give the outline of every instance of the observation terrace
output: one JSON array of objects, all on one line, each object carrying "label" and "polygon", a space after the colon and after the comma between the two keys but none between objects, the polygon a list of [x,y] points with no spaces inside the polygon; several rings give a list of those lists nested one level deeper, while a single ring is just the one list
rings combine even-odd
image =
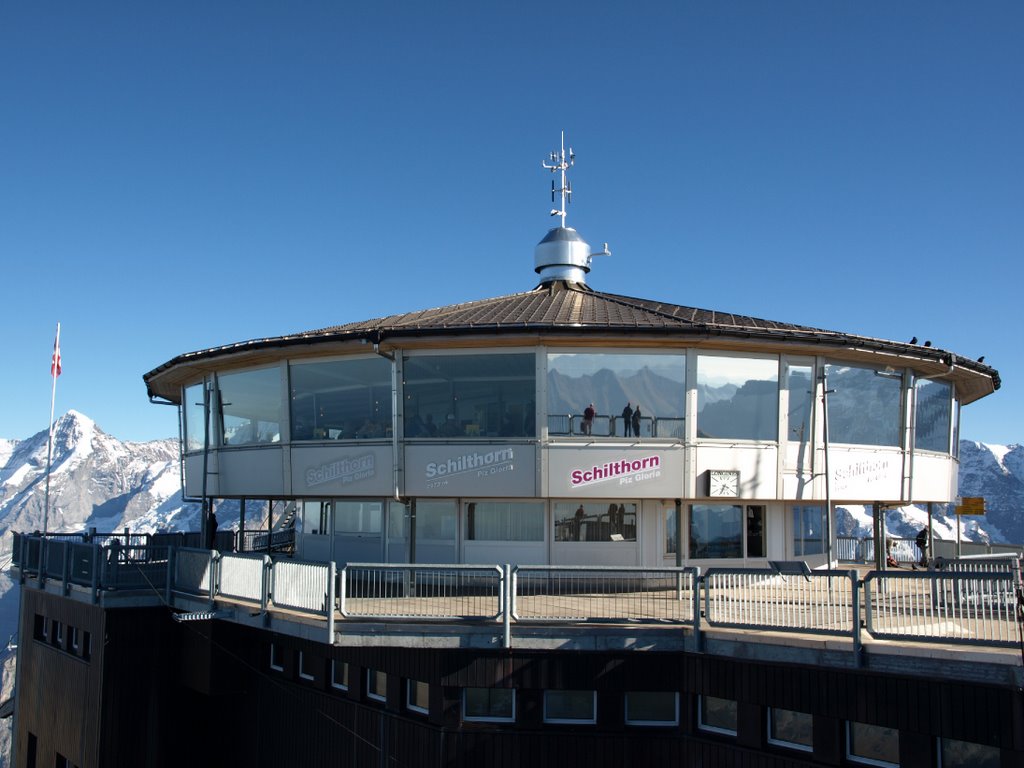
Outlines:
[{"label": "observation terrace", "polygon": [[928,570],[870,570],[862,565],[845,570],[808,570],[803,562],[773,563],[771,568],[736,568],[488,565],[480,564],[405,564],[305,562],[267,552],[235,552],[235,543],[271,550],[288,542],[238,536],[226,530],[217,534],[216,549],[197,548],[199,534],[15,534],[12,569],[22,585],[112,609],[166,605],[179,621],[218,619],[339,646],[370,646],[544,650],[686,652],[776,662],[942,676],[956,679],[1024,686],[1024,600],[1020,552],[935,560]]}]

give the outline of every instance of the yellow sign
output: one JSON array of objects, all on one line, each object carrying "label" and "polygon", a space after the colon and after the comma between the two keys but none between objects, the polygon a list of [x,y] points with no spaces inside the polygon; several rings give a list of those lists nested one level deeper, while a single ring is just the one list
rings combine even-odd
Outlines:
[{"label": "yellow sign", "polygon": [[985,515],[985,501],[984,497],[963,497],[961,505],[956,506],[956,515]]}]

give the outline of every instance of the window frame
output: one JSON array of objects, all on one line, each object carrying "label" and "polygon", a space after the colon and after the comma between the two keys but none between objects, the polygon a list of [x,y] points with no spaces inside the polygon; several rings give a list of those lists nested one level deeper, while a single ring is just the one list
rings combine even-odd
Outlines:
[{"label": "window frame", "polygon": [[[349,690],[349,667],[348,662],[343,662],[332,658],[331,663],[331,669],[330,686],[335,689],[345,691]],[[344,669],[344,682],[338,682],[337,670],[340,664]]]},{"label": "window frame", "polygon": [[[543,691],[543,722],[547,724],[592,725],[597,724],[597,691],[585,689],[548,689]],[[570,693],[587,694],[591,694],[591,708],[592,714],[590,718],[562,718],[552,717],[548,715],[549,701],[549,696],[553,694],[558,695],[565,695]]]},{"label": "window frame", "polygon": [[270,645],[270,654],[269,663],[270,669],[280,672],[284,672],[284,648],[277,643],[271,642]]},{"label": "window frame", "polygon": [[[511,723],[516,722],[517,706],[516,688],[502,688],[477,686],[462,689],[462,721],[468,722]],[[507,716],[485,715],[487,716],[471,715],[467,714],[467,693],[471,690],[485,690],[490,691],[494,690],[509,691],[511,694],[511,714]]]},{"label": "window frame", "polygon": [[[429,683],[413,679],[406,679],[406,708],[411,711],[425,715],[429,715],[430,686]],[[426,692],[427,703],[425,707],[414,703],[414,695],[413,697],[414,688],[418,689],[419,686],[425,686]]]},{"label": "window frame", "polygon": [[[387,703],[387,673],[377,669],[367,668],[366,673],[366,697],[371,700],[383,703]],[[384,693],[380,694],[375,689],[378,675],[383,676]]]},{"label": "window frame", "polygon": [[[767,722],[766,739],[768,744],[775,746],[807,752],[813,752],[813,715],[795,710],[790,710],[782,707],[766,706]],[[811,736],[812,744],[808,745],[772,737],[772,728],[774,720],[773,713],[777,710],[792,712],[811,717]]]},{"label": "window frame", "polygon": [[[701,731],[736,737],[738,734],[738,702],[732,699],[701,694],[698,695],[697,710],[697,728]],[[716,699],[722,701],[731,702],[737,709],[736,715],[737,717],[736,728],[731,730],[710,724],[704,722],[705,703],[707,699]]]},{"label": "window frame", "polygon": [[297,673],[299,678],[308,681],[315,681],[315,674],[307,671],[306,666],[307,657],[304,651],[300,650],[297,653]]},{"label": "window frame", "polygon": [[899,763],[862,756],[856,755],[852,753],[852,733],[854,725],[860,725],[875,728],[887,728],[895,732],[897,737],[897,756],[899,745],[899,729],[856,721],[845,721],[845,757],[850,762],[862,765],[878,766],[880,768],[899,768]]},{"label": "window frame", "polygon": [[[626,691],[624,695],[624,723],[629,726],[648,727],[674,727],[679,725],[680,719],[680,699],[678,691]],[[629,710],[629,698],[630,694],[639,694],[661,694],[672,695],[674,700],[674,717],[671,721],[667,720],[636,720],[630,719]]]}]

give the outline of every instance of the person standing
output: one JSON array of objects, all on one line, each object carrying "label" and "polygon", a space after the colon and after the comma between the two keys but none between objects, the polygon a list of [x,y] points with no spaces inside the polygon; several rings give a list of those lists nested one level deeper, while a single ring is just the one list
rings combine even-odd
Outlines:
[{"label": "person standing", "polygon": [[596,411],[593,403],[590,403],[584,411],[582,425],[583,434],[587,435],[591,435],[592,431],[593,422],[596,415]]},{"label": "person standing", "polygon": [[632,421],[633,411],[631,407],[631,403],[628,402],[622,412],[622,417],[624,428],[624,436],[627,437],[631,436],[632,428]]},{"label": "person standing", "polygon": [[928,549],[928,532],[927,528],[922,528],[916,537],[916,543],[921,554],[920,561],[921,567],[927,567],[928,563],[927,551]]},{"label": "person standing", "polygon": [[641,410],[639,404],[638,404],[632,414],[632,425],[633,435],[636,437],[640,437]]}]

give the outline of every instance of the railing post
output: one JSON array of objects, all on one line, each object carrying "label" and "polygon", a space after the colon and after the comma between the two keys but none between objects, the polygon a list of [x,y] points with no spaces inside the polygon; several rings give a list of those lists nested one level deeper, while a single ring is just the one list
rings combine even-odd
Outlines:
[{"label": "railing post", "polygon": [[703,636],[701,622],[700,597],[702,588],[705,594],[705,604],[709,611],[709,597],[705,577],[701,575],[699,568],[696,568],[693,577],[693,608],[695,649],[697,653],[702,653],[704,649],[703,644]]},{"label": "railing post", "polygon": [[70,585],[69,581],[70,577],[70,560],[71,546],[70,542],[65,542],[63,551],[62,574],[63,583],[62,584],[62,592],[63,596],[67,596],[70,591]]},{"label": "railing post", "polygon": [[501,589],[503,608],[503,646],[506,650],[511,648],[511,619],[514,602],[514,593],[511,563],[503,565],[503,575]]},{"label": "railing post", "polygon": [[348,566],[346,565],[341,569],[340,580],[339,610],[343,618],[346,616],[347,581],[347,570]]},{"label": "railing post", "polygon": [[336,564],[333,560],[329,562],[328,577],[327,610],[328,640],[328,644],[333,646],[335,642],[335,588]]},{"label": "railing post", "polygon": [[261,561],[263,565],[261,576],[261,586],[260,609],[261,613],[265,614],[267,610],[269,597],[272,562],[271,558],[264,554]]},{"label": "railing post", "polygon": [[92,546],[93,554],[91,581],[92,596],[93,604],[98,604],[98,598],[101,581],[101,571],[103,564],[102,550],[99,544],[94,542]]},{"label": "railing post", "polygon": [[861,630],[860,589],[861,583],[857,577],[856,571],[851,570],[847,572],[851,582],[852,594],[852,611],[853,617],[852,637],[854,660],[854,666],[860,668],[863,662],[862,655],[863,650]]},{"label": "railing post", "polygon": [[215,550],[210,550],[210,556],[209,579],[209,607],[212,613],[215,609],[215,600],[217,589],[220,554]]},{"label": "railing post", "polygon": [[167,573],[165,591],[165,602],[169,607],[172,603],[174,588],[176,557],[176,547],[168,545],[167,566]]}]

